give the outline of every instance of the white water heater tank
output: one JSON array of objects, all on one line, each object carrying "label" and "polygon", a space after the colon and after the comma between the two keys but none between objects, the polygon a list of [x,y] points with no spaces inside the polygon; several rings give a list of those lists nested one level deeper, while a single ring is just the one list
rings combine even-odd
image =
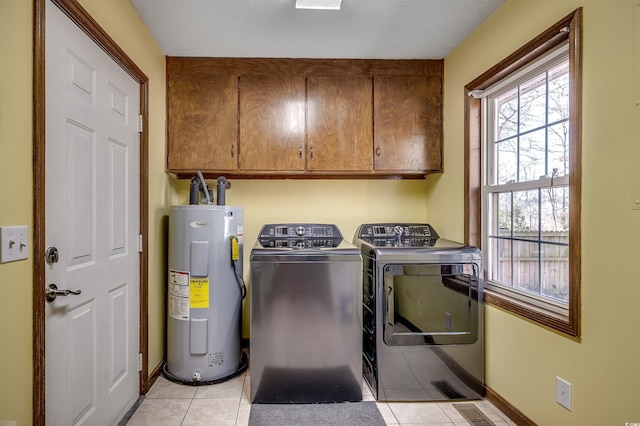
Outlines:
[{"label": "white water heater tank", "polygon": [[[243,219],[243,209],[239,207],[219,205],[180,205],[170,207],[169,226],[168,279],[167,300],[167,360],[165,368],[170,378],[190,382],[211,382],[233,376],[241,364],[241,317],[242,291],[236,271],[242,275]],[[232,245],[234,238],[237,243],[236,262],[232,258]]]}]

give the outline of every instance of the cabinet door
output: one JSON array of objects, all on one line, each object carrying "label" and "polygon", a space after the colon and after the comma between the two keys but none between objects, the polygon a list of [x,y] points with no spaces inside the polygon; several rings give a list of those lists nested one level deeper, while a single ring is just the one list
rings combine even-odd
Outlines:
[{"label": "cabinet door", "polygon": [[408,172],[441,171],[442,122],[442,99],[441,80],[424,76],[383,76],[374,78],[374,166],[376,171],[403,171]]},{"label": "cabinet door", "polygon": [[168,128],[167,167],[169,171],[179,172],[184,171],[237,171],[237,76],[207,75],[200,73],[193,73],[188,75],[170,75],[168,87]]},{"label": "cabinet door", "polygon": [[240,169],[244,171],[304,171],[305,163],[304,151],[305,131],[305,77],[281,76],[242,76],[240,80],[239,99],[239,127]]},{"label": "cabinet door", "polygon": [[315,171],[371,171],[373,151],[372,98],[372,80],[368,77],[308,77],[307,87],[308,105],[308,156],[307,169]]}]

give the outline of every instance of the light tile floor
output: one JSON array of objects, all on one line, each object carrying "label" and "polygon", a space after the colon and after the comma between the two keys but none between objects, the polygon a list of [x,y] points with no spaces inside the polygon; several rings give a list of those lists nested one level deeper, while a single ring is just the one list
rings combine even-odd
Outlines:
[{"label": "light tile floor", "polygon": [[[244,426],[248,424],[251,405],[249,401],[249,371],[220,384],[197,387],[173,383],[163,377],[159,377],[127,424],[129,426],[190,426],[194,425],[223,426]],[[431,425],[448,426],[469,425],[466,421],[450,403],[432,402],[378,402],[377,405],[387,425],[396,425],[427,426]],[[497,426],[515,425],[509,419],[487,400],[467,402],[475,405]],[[375,401],[373,396],[365,381],[363,387],[363,401]]]}]

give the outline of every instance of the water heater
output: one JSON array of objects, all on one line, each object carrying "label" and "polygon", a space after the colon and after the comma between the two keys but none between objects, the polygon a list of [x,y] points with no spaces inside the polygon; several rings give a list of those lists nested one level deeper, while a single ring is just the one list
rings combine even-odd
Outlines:
[{"label": "water heater", "polygon": [[164,372],[169,379],[194,385],[225,380],[246,369],[246,357],[241,350],[241,333],[243,286],[242,280],[243,208],[221,205],[180,205],[170,207],[169,226],[168,279],[167,300],[167,359]]}]

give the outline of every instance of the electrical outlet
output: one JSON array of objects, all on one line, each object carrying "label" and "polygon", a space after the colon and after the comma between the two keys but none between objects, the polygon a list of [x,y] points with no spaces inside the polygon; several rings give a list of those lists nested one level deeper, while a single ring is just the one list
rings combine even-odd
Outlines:
[{"label": "electrical outlet", "polygon": [[0,263],[5,263],[20,260],[27,259],[29,250],[28,245],[28,226],[4,226],[0,228]]},{"label": "electrical outlet", "polygon": [[556,401],[570,411],[571,411],[572,386],[572,384],[557,376],[556,379]]}]

